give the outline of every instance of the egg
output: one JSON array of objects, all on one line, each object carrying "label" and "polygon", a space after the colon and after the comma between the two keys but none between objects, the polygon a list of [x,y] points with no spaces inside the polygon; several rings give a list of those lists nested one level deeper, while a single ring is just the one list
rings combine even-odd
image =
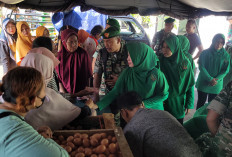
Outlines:
[{"label": "egg", "polygon": [[107,156],[110,154],[109,149],[107,147],[104,154]]},{"label": "egg", "polygon": [[61,142],[64,141],[64,136],[60,135],[59,134],[58,138]]},{"label": "egg", "polygon": [[95,134],[90,138],[96,138],[98,140],[102,139],[101,138],[101,134],[95,133],[97,134]]},{"label": "egg", "polygon": [[79,133],[75,133],[74,136],[74,138],[81,138],[81,134]]},{"label": "egg", "polygon": [[117,141],[116,137],[112,137],[112,138],[111,142],[116,143]]},{"label": "egg", "polygon": [[117,151],[120,150],[119,147],[119,145],[117,141],[116,144],[116,149]]},{"label": "egg", "polygon": [[106,150],[106,146],[104,145],[99,145],[96,149],[96,153],[99,154],[104,153]]},{"label": "egg", "polygon": [[89,157],[99,157],[95,154],[93,154]]},{"label": "egg", "polygon": [[115,143],[111,143],[109,146],[109,150],[111,154],[112,152],[112,154],[116,153],[117,149],[116,148],[116,144]]},{"label": "egg", "polygon": [[112,139],[112,136],[110,135],[107,137],[109,141],[110,143]]},{"label": "egg", "polygon": [[78,146],[77,152],[80,153],[84,153],[85,149],[81,146],[79,148]]},{"label": "egg", "polygon": [[89,137],[88,134],[82,134],[81,137],[83,139],[87,139]]},{"label": "egg", "polygon": [[102,139],[101,142],[101,144],[106,146],[106,148],[109,144],[109,140],[107,139]]},{"label": "egg", "polygon": [[73,136],[69,136],[67,139],[67,142],[72,142],[74,138]]},{"label": "egg", "polygon": [[67,146],[70,146],[72,149],[76,146],[71,142],[67,142]]},{"label": "egg", "polygon": [[66,146],[65,149],[69,154],[72,150],[73,149],[69,146]]},{"label": "egg", "polygon": [[106,133],[102,133],[100,134],[102,139],[106,138],[107,137]]},{"label": "egg", "polygon": [[86,156],[90,156],[92,154],[92,150],[89,148],[85,148],[85,154]]},{"label": "egg", "polygon": [[85,154],[83,153],[78,153],[74,156],[77,157],[85,157]]},{"label": "egg", "polygon": [[66,142],[65,140],[61,142],[62,145],[66,145],[67,144],[67,140]]},{"label": "egg", "polygon": [[91,140],[90,138],[90,142],[91,146],[96,147],[98,144],[99,146],[98,140],[96,138],[92,138]]},{"label": "egg", "polygon": [[104,154],[99,154],[98,157],[106,157],[106,155]]},{"label": "egg", "polygon": [[117,157],[117,155],[113,154],[109,154],[108,157]]},{"label": "egg", "polygon": [[80,138],[75,138],[73,141],[74,144],[78,146],[80,146],[82,143],[82,139]]},{"label": "egg", "polygon": [[84,147],[89,147],[90,146],[90,142],[89,139],[83,139],[83,141],[82,142]]},{"label": "egg", "polygon": [[70,153],[71,157],[75,157],[76,153],[75,151],[74,151]]}]

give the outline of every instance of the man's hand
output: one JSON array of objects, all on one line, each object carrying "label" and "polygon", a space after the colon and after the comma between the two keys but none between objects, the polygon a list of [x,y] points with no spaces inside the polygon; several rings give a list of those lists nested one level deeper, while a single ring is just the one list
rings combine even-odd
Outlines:
[{"label": "man's hand", "polygon": [[191,110],[186,108],[185,110],[185,114],[186,116],[189,112]]},{"label": "man's hand", "polygon": [[112,79],[109,79],[105,80],[106,84],[110,86],[112,89],[114,87],[118,78],[119,77],[115,75],[111,75]]},{"label": "man's hand", "polygon": [[37,132],[45,138],[52,138],[52,134],[53,134],[51,130],[48,126],[41,126],[43,127],[39,127],[37,130]]}]

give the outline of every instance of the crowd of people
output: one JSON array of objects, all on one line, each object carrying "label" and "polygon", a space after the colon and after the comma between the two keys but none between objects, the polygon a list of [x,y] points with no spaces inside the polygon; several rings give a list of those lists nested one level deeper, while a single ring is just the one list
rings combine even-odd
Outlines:
[{"label": "crowd of people", "polygon": [[[67,152],[51,139],[53,130],[61,129],[68,124],[75,125],[78,120],[87,116],[105,113],[109,112],[115,114],[115,120],[118,125],[124,128],[124,133],[132,152],[135,157],[151,157],[155,156],[166,157],[193,157],[232,156],[232,150],[232,113],[230,100],[232,89],[231,83],[225,86],[223,81],[230,71],[230,56],[224,48],[225,38],[223,34],[216,34],[212,40],[211,46],[204,50],[200,40],[195,32],[196,26],[194,20],[189,20],[186,25],[186,35],[176,35],[171,32],[174,26],[175,19],[169,18],[165,20],[165,28],[155,34],[152,42],[151,47],[141,42],[126,42],[120,38],[120,23],[115,19],[107,19],[105,28],[99,25],[94,26],[90,33],[84,30],[79,30],[71,26],[64,26],[60,29],[57,48],[49,36],[49,30],[43,26],[39,26],[36,30],[36,38],[31,35],[29,25],[23,21],[16,23],[11,18],[6,18],[2,24],[2,30],[0,38],[0,55],[5,74],[0,85],[0,93],[2,97],[0,108],[0,120],[3,126],[0,130],[1,135],[0,152],[0,156],[69,156]],[[195,117],[184,123],[184,118],[190,109],[194,109],[194,90],[195,84],[198,91],[197,112],[204,111],[204,115]],[[195,70],[194,60],[199,58],[199,72],[198,80],[194,80]],[[201,123],[201,127],[206,128],[203,132],[195,123]],[[196,48],[198,49],[196,56],[192,56]],[[205,105],[207,97],[209,104]],[[35,150],[39,154],[34,154]]]}]

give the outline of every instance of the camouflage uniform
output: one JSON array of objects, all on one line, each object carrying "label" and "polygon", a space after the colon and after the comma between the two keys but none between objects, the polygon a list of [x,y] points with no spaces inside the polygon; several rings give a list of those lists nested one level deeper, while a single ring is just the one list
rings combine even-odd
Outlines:
[{"label": "camouflage uniform", "polygon": [[206,133],[199,137],[196,141],[201,149],[204,155],[204,156],[217,157],[231,157],[232,155],[232,82],[230,82],[219,94],[210,104],[207,108],[213,110],[219,114],[220,116],[220,125],[216,134],[213,138],[210,133]]},{"label": "camouflage uniform", "polygon": [[122,41],[121,43],[121,47],[120,51],[115,53],[111,53],[107,52],[106,48],[100,49],[97,57],[94,69],[94,73],[98,73],[102,78],[101,84],[99,92],[99,95],[104,95],[110,91],[111,89],[110,87],[105,84],[105,79],[110,79],[111,77],[111,75],[115,75],[119,77],[120,73],[127,67],[128,67],[127,59],[128,53],[125,46],[125,41]]},{"label": "camouflage uniform", "polygon": [[153,44],[151,45],[154,45],[154,51],[157,53],[155,54],[159,56],[163,53],[161,51],[162,49],[162,42],[167,38],[172,35],[176,36],[175,35],[175,34],[171,32],[170,33],[166,33],[163,28],[162,30],[161,30],[154,35],[152,42]]}]

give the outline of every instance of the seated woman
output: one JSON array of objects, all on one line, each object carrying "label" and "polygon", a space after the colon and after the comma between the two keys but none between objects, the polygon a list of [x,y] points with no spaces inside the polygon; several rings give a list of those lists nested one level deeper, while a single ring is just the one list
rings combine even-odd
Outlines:
[{"label": "seated woman", "polygon": [[3,65],[3,70],[4,74],[8,72],[11,69],[15,67],[16,67],[15,57],[16,47],[16,41],[17,37],[16,24],[14,20],[9,18],[5,18],[7,19],[4,19],[2,25],[2,29],[0,37],[0,55],[1,61]]},{"label": "seated woman", "polygon": [[170,113],[182,124],[183,124],[183,120],[185,115],[185,110],[187,110],[186,113],[188,113],[189,109],[193,109],[194,107],[194,76],[192,68],[190,63],[188,59],[187,59],[182,51],[179,41],[179,40],[176,36],[173,36],[169,37],[164,41],[162,50],[163,54],[160,58],[160,66],[161,70],[164,74],[165,75],[169,85],[169,94],[168,98],[164,103],[164,109]]},{"label": "seated woman", "polygon": [[49,31],[46,27],[42,26],[40,26],[36,28],[36,38],[41,36],[48,37],[50,36]]},{"label": "seated woman", "polygon": [[31,48],[32,46],[32,39],[30,31],[30,28],[26,21],[21,21],[19,22],[18,22],[16,26],[17,27],[18,39],[17,37],[16,48],[16,62],[19,66],[22,60],[26,55]]},{"label": "seated woman", "polygon": [[[53,130],[60,129],[64,126],[78,117],[84,117],[91,114],[91,113],[90,109],[86,106],[81,109],[79,107],[75,106],[55,91],[52,89],[46,87],[45,89],[46,93],[46,97],[44,101],[44,105],[40,108],[36,110],[32,110],[27,114],[25,118],[27,122],[35,128],[37,128],[41,126],[48,126]],[[30,53],[21,61],[21,66],[27,66],[32,67],[40,71],[42,74],[45,80],[45,85],[48,85],[47,84],[53,76],[54,64],[51,59],[45,56],[45,55],[34,53]]]},{"label": "seated woman", "polygon": [[206,100],[208,96],[208,102],[209,102],[215,98],[217,94],[219,94],[223,87],[223,79],[227,74],[229,72],[230,66],[230,55],[224,50],[223,46],[225,43],[225,38],[223,34],[216,34],[213,39],[210,48],[207,49],[203,51],[202,52],[199,58],[199,68],[200,72],[196,83],[196,87],[198,92],[198,96],[197,109],[204,105],[206,101]]},{"label": "seated woman", "polygon": [[232,122],[231,124],[232,118],[232,82],[230,82],[211,102],[207,108],[208,110],[207,118],[206,120],[210,133],[206,133],[199,137],[196,141],[196,142],[199,146],[205,157],[227,157],[231,156],[232,152]]},{"label": "seated woman", "polygon": [[[1,125],[0,132],[1,135],[0,140],[0,157],[8,156],[7,157],[13,156],[32,157],[50,157],[54,156],[65,157],[69,157],[68,153],[64,149],[51,139],[51,133],[48,128],[48,136],[46,135],[46,139],[42,136],[35,130],[25,121],[23,117],[32,109],[37,110],[43,103],[45,96],[45,87],[42,76],[40,72],[33,68],[27,67],[18,67],[9,71],[3,78],[2,84],[0,86],[0,90],[3,98],[5,102],[2,104],[0,104],[0,121]],[[40,133],[45,135],[43,131]]]},{"label": "seated woman", "polygon": [[97,102],[97,107],[101,110],[109,105],[121,94],[125,92],[131,91],[135,91],[142,97],[145,107],[148,108],[163,110],[163,102],[168,96],[168,90],[169,86],[163,73],[159,69],[155,68],[156,64],[156,56],[154,52],[150,47],[143,43],[132,42],[126,45],[128,52],[128,57],[127,59],[129,67],[123,70],[114,87],[101,101]]},{"label": "seated woman", "polygon": [[76,93],[82,90],[87,86],[89,85],[89,79],[92,75],[91,62],[87,52],[78,46],[78,36],[76,32],[71,29],[67,29],[61,32],[62,47],[60,51],[58,53],[58,58],[60,62],[60,64],[56,67],[56,71],[58,75],[59,78],[60,92],[65,93]]}]

